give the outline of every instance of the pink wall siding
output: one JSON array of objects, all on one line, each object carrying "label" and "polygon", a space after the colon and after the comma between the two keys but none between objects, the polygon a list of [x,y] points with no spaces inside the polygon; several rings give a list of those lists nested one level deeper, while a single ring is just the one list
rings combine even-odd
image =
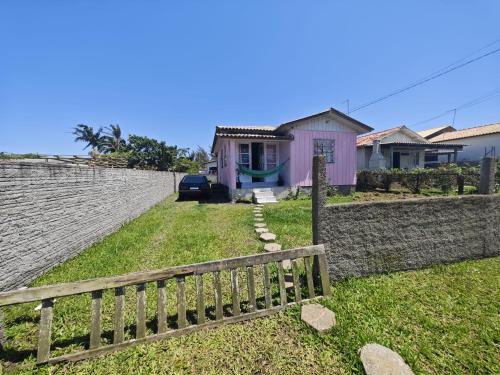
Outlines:
[{"label": "pink wall siding", "polygon": [[[215,150],[218,154],[218,182],[223,184],[227,186],[232,189],[236,189],[236,174],[235,170],[236,166],[235,161],[235,141],[226,139],[221,139],[218,148]],[[221,158],[222,149],[223,153],[226,154],[226,157],[227,164],[224,168]]]},{"label": "pink wall siding", "polygon": [[330,185],[355,185],[356,181],[356,133],[352,132],[309,131],[299,130],[294,129],[290,132],[294,135],[294,139],[291,143],[290,148],[290,185],[311,186],[312,182],[313,139],[335,139],[335,163],[327,163],[327,180]]}]

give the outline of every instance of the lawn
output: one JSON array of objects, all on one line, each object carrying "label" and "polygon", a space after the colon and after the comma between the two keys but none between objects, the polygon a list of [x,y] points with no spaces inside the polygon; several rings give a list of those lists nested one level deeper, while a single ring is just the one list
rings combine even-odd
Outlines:
[{"label": "lawn", "polygon": [[[500,373],[498,347],[500,333],[499,258],[436,267],[416,272],[406,272],[348,280],[334,284],[332,297],[321,302],[337,313],[337,327],[328,335],[318,336],[300,322],[300,308],[293,308],[274,316],[135,347],[91,360],[36,368],[41,373],[84,373],[109,374],[190,373],[339,374],[362,373],[356,351],[365,343],[375,341],[399,352],[417,373],[458,373],[483,374]],[[195,202],[177,202],[171,197],[95,245],[78,257],[54,269],[35,281],[34,285],[42,285],[249,254],[261,251],[262,247],[253,231],[252,209],[250,205],[234,204],[199,204]],[[38,313],[32,305],[5,309],[7,347],[2,360],[9,370],[18,373],[31,373],[35,370],[33,353],[36,343]],[[269,227],[285,248],[311,244],[311,200],[301,199],[264,207],[264,215]],[[79,296],[58,299],[55,305],[53,348],[54,355],[80,347],[87,340],[90,298]],[[108,340],[112,325],[112,296],[104,294],[104,339]],[[331,203],[370,199],[388,199],[385,195],[358,194],[348,197],[330,197]],[[131,325],[134,319],[134,290],[128,290],[126,320]],[[154,316],[156,290],[148,287],[148,318]],[[173,285],[168,286],[169,312],[174,312],[175,294]],[[187,296],[194,296],[194,286],[187,282]],[[188,299],[188,308],[194,308],[194,299]],[[230,302],[226,289],[225,302]]]}]

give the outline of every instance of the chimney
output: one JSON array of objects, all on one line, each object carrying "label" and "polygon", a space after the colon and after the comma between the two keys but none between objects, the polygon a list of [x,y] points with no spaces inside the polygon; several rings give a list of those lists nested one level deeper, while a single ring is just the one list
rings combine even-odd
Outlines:
[{"label": "chimney", "polygon": [[369,169],[373,170],[380,169],[385,169],[386,167],[386,161],[382,153],[381,152],[380,144],[380,140],[374,140],[373,143],[372,150],[372,154],[369,160]]}]

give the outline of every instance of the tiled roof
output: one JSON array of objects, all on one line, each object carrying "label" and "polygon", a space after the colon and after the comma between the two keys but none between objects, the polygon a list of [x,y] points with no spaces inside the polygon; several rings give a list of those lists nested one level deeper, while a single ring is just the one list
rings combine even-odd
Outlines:
[{"label": "tiled roof", "polygon": [[401,130],[402,126],[398,127],[397,127],[377,132],[371,133],[370,134],[357,137],[357,146],[361,146],[372,145],[372,144],[374,140],[379,140],[400,130]]},{"label": "tiled roof", "polygon": [[500,122],[495,124],[486,125],[450,132],[444,133],[430,139],[431,142],[442,142],[446,141],[466,138],[497,133],[500,133]]},{"label": "tiled roof", "polygon": [[277,128],[274,126],[260,125],[244,126],[224,125],[220,125],[215,128],[222,130],[239,130],[237,131],[243,130],[256,131],[271,132],[275,130]]},{"label": "tiled roof", "polygon": [[291,135],[285,135],[267,134],[245,133],[217,133],[218,138],[219,137],[226,138],[242,138],[263,139],[285,140],[293,140],[293,136]]}]

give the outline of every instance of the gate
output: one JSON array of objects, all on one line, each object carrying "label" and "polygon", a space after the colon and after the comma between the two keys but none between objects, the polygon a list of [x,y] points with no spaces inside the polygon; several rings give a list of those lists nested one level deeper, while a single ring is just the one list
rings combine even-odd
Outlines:
[{"label": "gate", "polygon": [[[326,296],[331,294],[325,252],[322,244],[302,248],[226,259],[190,265],[169,268],[39,287],[0,293],[0,307],[41,301],[37,356],[37,364],[77,361],[142,343],[184,335],[198,330],[270,315],[278,312],[288,306],[303,302],[321,295]],[[56,298],[78,295],[91,293],[89,333],[88,344],[83,350],[58,356],[51,357],[51,339],[53,312],[56,307]],[[113,335],[111,344],[102,344],[102,304],[103,292],[108,290],[114,293]],[[127,288],[135,288],[136,299],[135,330],[135,338],[125,340],[124,308],[125,304],[125,290]],[[156,283],[156,328],[153,334],[147,335],[146,292],[146,285]],[[176,324],[174,328],[169,327],[167,317],[167,293],[166,284],[172,279],[176,287]],[[194,278],[196,294],[194,297],[196,306],[194,316],[189,323],[187,315],[185,282],[187,277]],[[204,274],[209,274],[213,291],[214,319],[209,319],[207,315],[207,304],[205,300]],[[224,314],[222,281],[221,274],[224,270],[229,272],[230,291],[232,303]],[[242,291],[239,279],[240,272],[246,274],[246,301],[241,301]],[[257,276],[262,278],[262,298],[258,295],[256,285]],[[291,281],[287,282],[285,271],[291,265]],[[314,263],[318,271],[313,274]]]}]

